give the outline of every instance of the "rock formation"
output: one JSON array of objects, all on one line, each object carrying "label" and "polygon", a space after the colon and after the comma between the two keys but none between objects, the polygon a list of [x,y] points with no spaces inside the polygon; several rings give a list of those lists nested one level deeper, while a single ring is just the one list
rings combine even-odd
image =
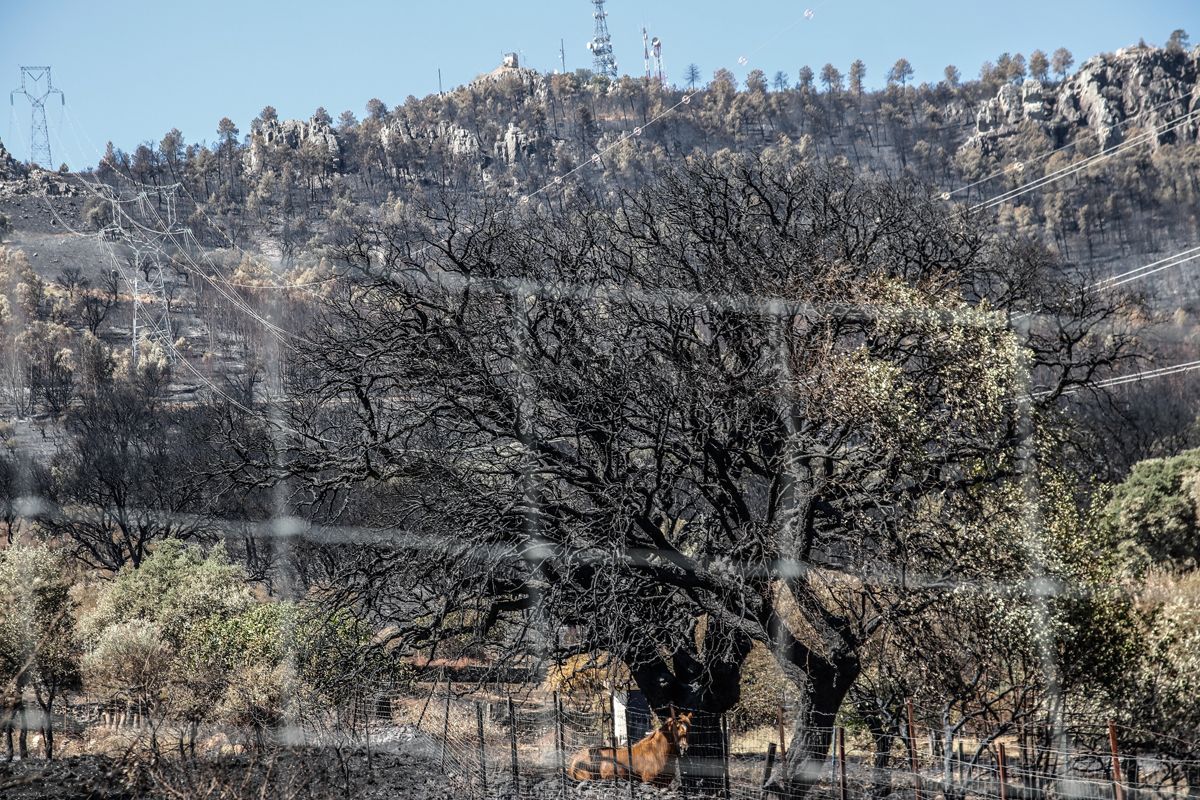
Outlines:
[{"label": "rock formation", "polygon": [[298,151],[304,148],[311,148],[328,160],[332,169],[341,167],[342,149],[336,133],[330,124],[314,117],[307,121],[293,120],[269,120],[253,133],[246,157],[246,168],[253,173],[261,172],[270,162],[270,152],[280,149]]},{"label": "rock formation", "polygon": [[[1200,109],[1200,48],[1187,52],[1138,46],[1094,57],[1084,62],[1076,74],[1052,89],[1035,80],[1026,80],[1022,85],[1007,84],[977,112],[976,132],[963,147],[978,147],[987,152],[1004,149],[1005,139],[1020,132],[1023,123],[1032,122],[1046,132],[1059,147],[1086,131],[1097,138],[1102,150],[1119,144],[1133,133],[1169,125]],[[1178,141],[1195,142],[1200,131],[1200,112],[1194,117],[1151,138],[1152,147]]]}]

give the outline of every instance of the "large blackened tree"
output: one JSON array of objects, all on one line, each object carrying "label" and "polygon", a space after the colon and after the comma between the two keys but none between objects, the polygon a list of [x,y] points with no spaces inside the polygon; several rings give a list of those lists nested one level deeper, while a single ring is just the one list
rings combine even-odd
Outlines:
[{"label": "large blackened tree", "polygon": [[[1051,261],[1038,247],[996,245],[979,220],[947,210],[914,183],[857,178],[847,169],[796,164],[787,153],[695,160],[609,201],[555,199],[511,212],[460,197],[412,208],[383,220],[336,221],[334,253],[351,270],[292,369],[291,434],[273,458],[309,480],[317,513],[326,519],[407,532],[390,547],[356,542],[331,561],[330,588],[396,626],[397,635],[420,647],[452,635],[505,631],[504,644],[561,658],[569,649],[604,650],[623,660],[656,709],[696,708],[693,752],[720,757],[714,719],[737,701],[741,665],[754,641],[767,644],[801,697],[792,746],[774,781],[793,795],[807,792],[828,750],[834,717],[861,670],[860,656],[871,637],[924,608],[934,593],[963,580],[1023,577],[1027,559],[1019,536],[981,536],[984,525],[1020,515],[1021,444],[1040,412],[1039,391],[1053,399],[1119,357],[1127,342],[1087,292],[1044,290]],[[1010,317],[1032,301],[1064,316]],[[1092,329],[1102,323],[1107,337],[1095,348]]]}]

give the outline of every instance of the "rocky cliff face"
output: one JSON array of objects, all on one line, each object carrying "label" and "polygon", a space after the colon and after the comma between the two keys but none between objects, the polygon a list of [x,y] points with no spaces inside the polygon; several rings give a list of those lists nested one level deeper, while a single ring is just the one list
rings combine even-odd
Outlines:
[{"label": "rocky cliff face", "polygon": [[1096,137],[1102,150],[1119,144],[1132,134],[1154,128],[1164,128],[1151,139],[1154,147],[1178,141],[1195,142],[1200,134],[1200,47],[1190,52],[1136,46],[1093,57],[1084,63],[1075,75],[1052,88],[1030,79],[1019,85],[1007,85],[978,111],[975,134],[963,145],[991,152],[1004,149],[1006,139],[1020,132],[1024,123],[1032,123],[1052,137],[1058,147],[1086,132]]},{"label": "rocky cliff face", "polygon": [[0,142],[0,182],[12,181],[23,178],[27,173],[27,168],[13,157],[7,150],[2,142]]},{"label": "rocky cliff face", "polygon": [[341,166],[342,148],[334,129],[326,122],[313,118],[307,121],[293,120],[278,121],[274,120],[268,121],[252,134],[250,145],[245,158],[245,166],[252,173],[259,173],[268,165],[271,151],[279,149],[297,151],[307,149],[327,160],[333,170]]}]

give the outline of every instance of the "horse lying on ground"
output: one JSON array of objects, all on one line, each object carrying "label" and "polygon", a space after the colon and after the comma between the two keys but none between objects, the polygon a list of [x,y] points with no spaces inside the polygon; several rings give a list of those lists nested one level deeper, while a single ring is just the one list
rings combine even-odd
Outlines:
[{"label": "horse lying on ground", "polygon": [[[660,727],[632,746],[632,772],[644,783],[664,787],[670,784],[674,776],[676,760],[686,753],[688,746],[687,735],[692,716],[691,711],[678,715],[673,711]],[[578,751],[571,760],[567,775],[573,780],[586,781],[628,779],[630,772],[629,756],[631,748],[591,747]]]}]

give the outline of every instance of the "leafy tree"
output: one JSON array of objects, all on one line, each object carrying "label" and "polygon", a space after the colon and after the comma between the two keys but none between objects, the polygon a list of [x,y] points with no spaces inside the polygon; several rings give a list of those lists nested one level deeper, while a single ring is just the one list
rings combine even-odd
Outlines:
[{"label": "leafy tree", "polygon": [[949,89],[958,89],[961,79],[961,74],[958,68],[954,65],[947,65],[944,70],[944,82]]},{"label": "leafy tree", "polygon": [[745,80],[745,84],[747,91],[753,94],[765,94],[767,90],[767,82],[765,74],[762,70],[756,69],[749,72]]},{"label": "leafy tree", "polygon": [[1170,53],[1181,53],[1186,51],[1189,41],[1189,37],[1187,33],[1184,29],[1176,29],[1171,33],[1166,45],[1166,50]]},{"label": "leafy tree", "polygon": [[851,94],[857,97],[862,95],[864,91],[864,81],[866,74],[866,65],[861,59],[857,59],[850,65],[849,72],[849,90]]},{"label": "leafy tree", "polygon": [[1108,508],[1109,521],[1120,535],[1143,550],[1154,564],[1166,562],[1181,568],[1194,568],[1200,564],[1200,450],[1192,450],[1174,457],[1146,460],[1134,466],[1126,480],[1114,489]]},{"label": "leafy tree", "polygon": [[[502,219],[484,209],[413,208],[402,219],[362,223],[341,233],[332,250],[357,276],[331,306],[332,317],[294,375],[294,395],[330,400],[295,412],[288,425],[297,431],[341,431],[344,440],[265,457],[264,466],[284,457],[325,504],[349,493],[386,491],[391,501],[364,513],[364,523],[390,527],[400,520],[425,532],[430,550],[333,546],[344,603],[375,611],[408,646],[424,647],[464,628],[437,609],[469,609],[468,629],[513,632],[494,647],[545,653],[559,625],[573,625],[576,641],[553,657],[604,651],[623,661],[657,710],[673,704],[698,709],[694,743],[700,756],[723,754],[714,719],[736,702],[743,664],[756,641],[768,649],[799,696],[793,746],[775,781],[802,794],[828,751],[830,725],[860,673],[866,643],[928,607],[941,580],[1004,580],[1028,565],[1020,550],[981,531],[1020,520],[1017,454],[1024,436],[1012,398],[1033,366],[1039,418],[1053,399],[1120,356],[1130,339],[1096,335],[1096,317],[1076,306],[1078,291],[1039,247],[1000,245],[962,219],[951,219],[915,184],[859,180],[846,168],[817,169],[772,149],[761,158],[696,159],[622,197],[622,213],[583,202]],[[1036,298],[1068,316],[1087,344],[1067,357],[1046,331],[1021,340],[990,310],[1019,297]],[[939,575],[931,587],[852,578]],[[452,244],[411,261],[411,242]],[[705,768],[695,760],[686,766],[691,781]],[[716,229],[689,220],[721,218]],[[1001,284],[1004,297],[979,298]],[[705,253],[703,265],[678,253]],[[449,232],[465,222],[470,238]]]},{"label": "leafy tree", "polygon": [[1139,599],[1147,622],[1144,638],[1139,642],[1138,653],[1141,663],[1131,673],[1129,701],[1124,711],[1131,725],[1136,725],[1142,740],[1134,743],[1181,760],[1187,781],[1191,786],[1200,781],[1199,748],[1195,739],[1195,731],[1200,728],[1200,707],[1195,701],[1200,687],[1200,570],[1181,574],[1165,571],[1152,573],[1140,593]]},{"label": "leafy tree", "polygon": [[902,88],[906,86],[909,79],[913,76],[914,72],[913,68],[908,60],[904,58],[899,58],[888,72],[887,80],[889,85],[900,84]]},{"label": "leafy tree", "polygon": [[372,98],[367,102],[366,107],[368,118],[380,122],[385,121],[389,113],[387,105],[377,98]]},{"label": "leafy tree", "polygon": [[1051,66],[1054,72],[1057,74],[1060,81],[1064,80],[1074,63],[1074,58],[1070,51],[1064,47],[1060,47],[1054,51],[1051,60]]},{"label": "leafy tree", "polygon": [[332,118],[324,107],[318,107],[311,118],[313,122],[318,125],[331,126],[333,122]]},{"label": "leafy tree", "polygon": [[1025,57],[1022,54],[1016,53],[1009,62],[1008,77],[1009,82],[1019,82],[1023,81],[1027,73],[1027,69]]},{"label": "leafy tree", "polygon": [[1050,63],[1046,54],[1039,49],[1035,49],[1031,54],[1029,60],[1029,72],[1032,77],[1037,80],[1043,82],[1047,82],[1050,67]]},{"label": "leafy tree", "polygon": [[67,440],[54,458],[56,481],[53,492],[59,511],[48,513],[43,522],[49,532],[70,547],[72,554],[88,565],[115,571],[128,563],[135,567],[144,562],[156,540],[200,536],[205,532],[202,511],[203,490],[189,470],[201,466],[194,457],[189,464],[180,461],[178,454],[185,451],[197,457],[205,450],[193,439],[204,411],[169,411],[148,394],[146,387],[121,382],[84,397],[66,418]]},{"label": "leafy tree", "polygon": [[821,70],[821,80],[828,94],[841,93],[843,86],[843,75],[831,63],[827,63]]},{"label": "leafy tree", "polygon": [[800,90],[805,93],[811,92],[815,76],[811,68],[806,65],[801,67],[798,73],[798,81],[797,85]]},{"label": "leafy tree", "polygon": [[779,70],[775,74],[772,81],[774,90],[778,92],[786,91],[790,86],[790,81],[786,72]]},{"label": "leafy tree", "polygon": [[81,688],[80,661],[81,649],[75,626],[76,603],[71,596],[72,582],[64,559],[56,552],[43,546],[16,545],[0,552],[0,599],[5,611],[0,620],[0,678],[4,699],[4,723],[7,735],[8,759],[12,757],[12,726],[15,718],[20,719],[23,751],[25,723],[31,720],[21,697],[24,687],[32,688],[41,711],[44,755],[48,760],[54,757],[53,713],[58,698]]}]

